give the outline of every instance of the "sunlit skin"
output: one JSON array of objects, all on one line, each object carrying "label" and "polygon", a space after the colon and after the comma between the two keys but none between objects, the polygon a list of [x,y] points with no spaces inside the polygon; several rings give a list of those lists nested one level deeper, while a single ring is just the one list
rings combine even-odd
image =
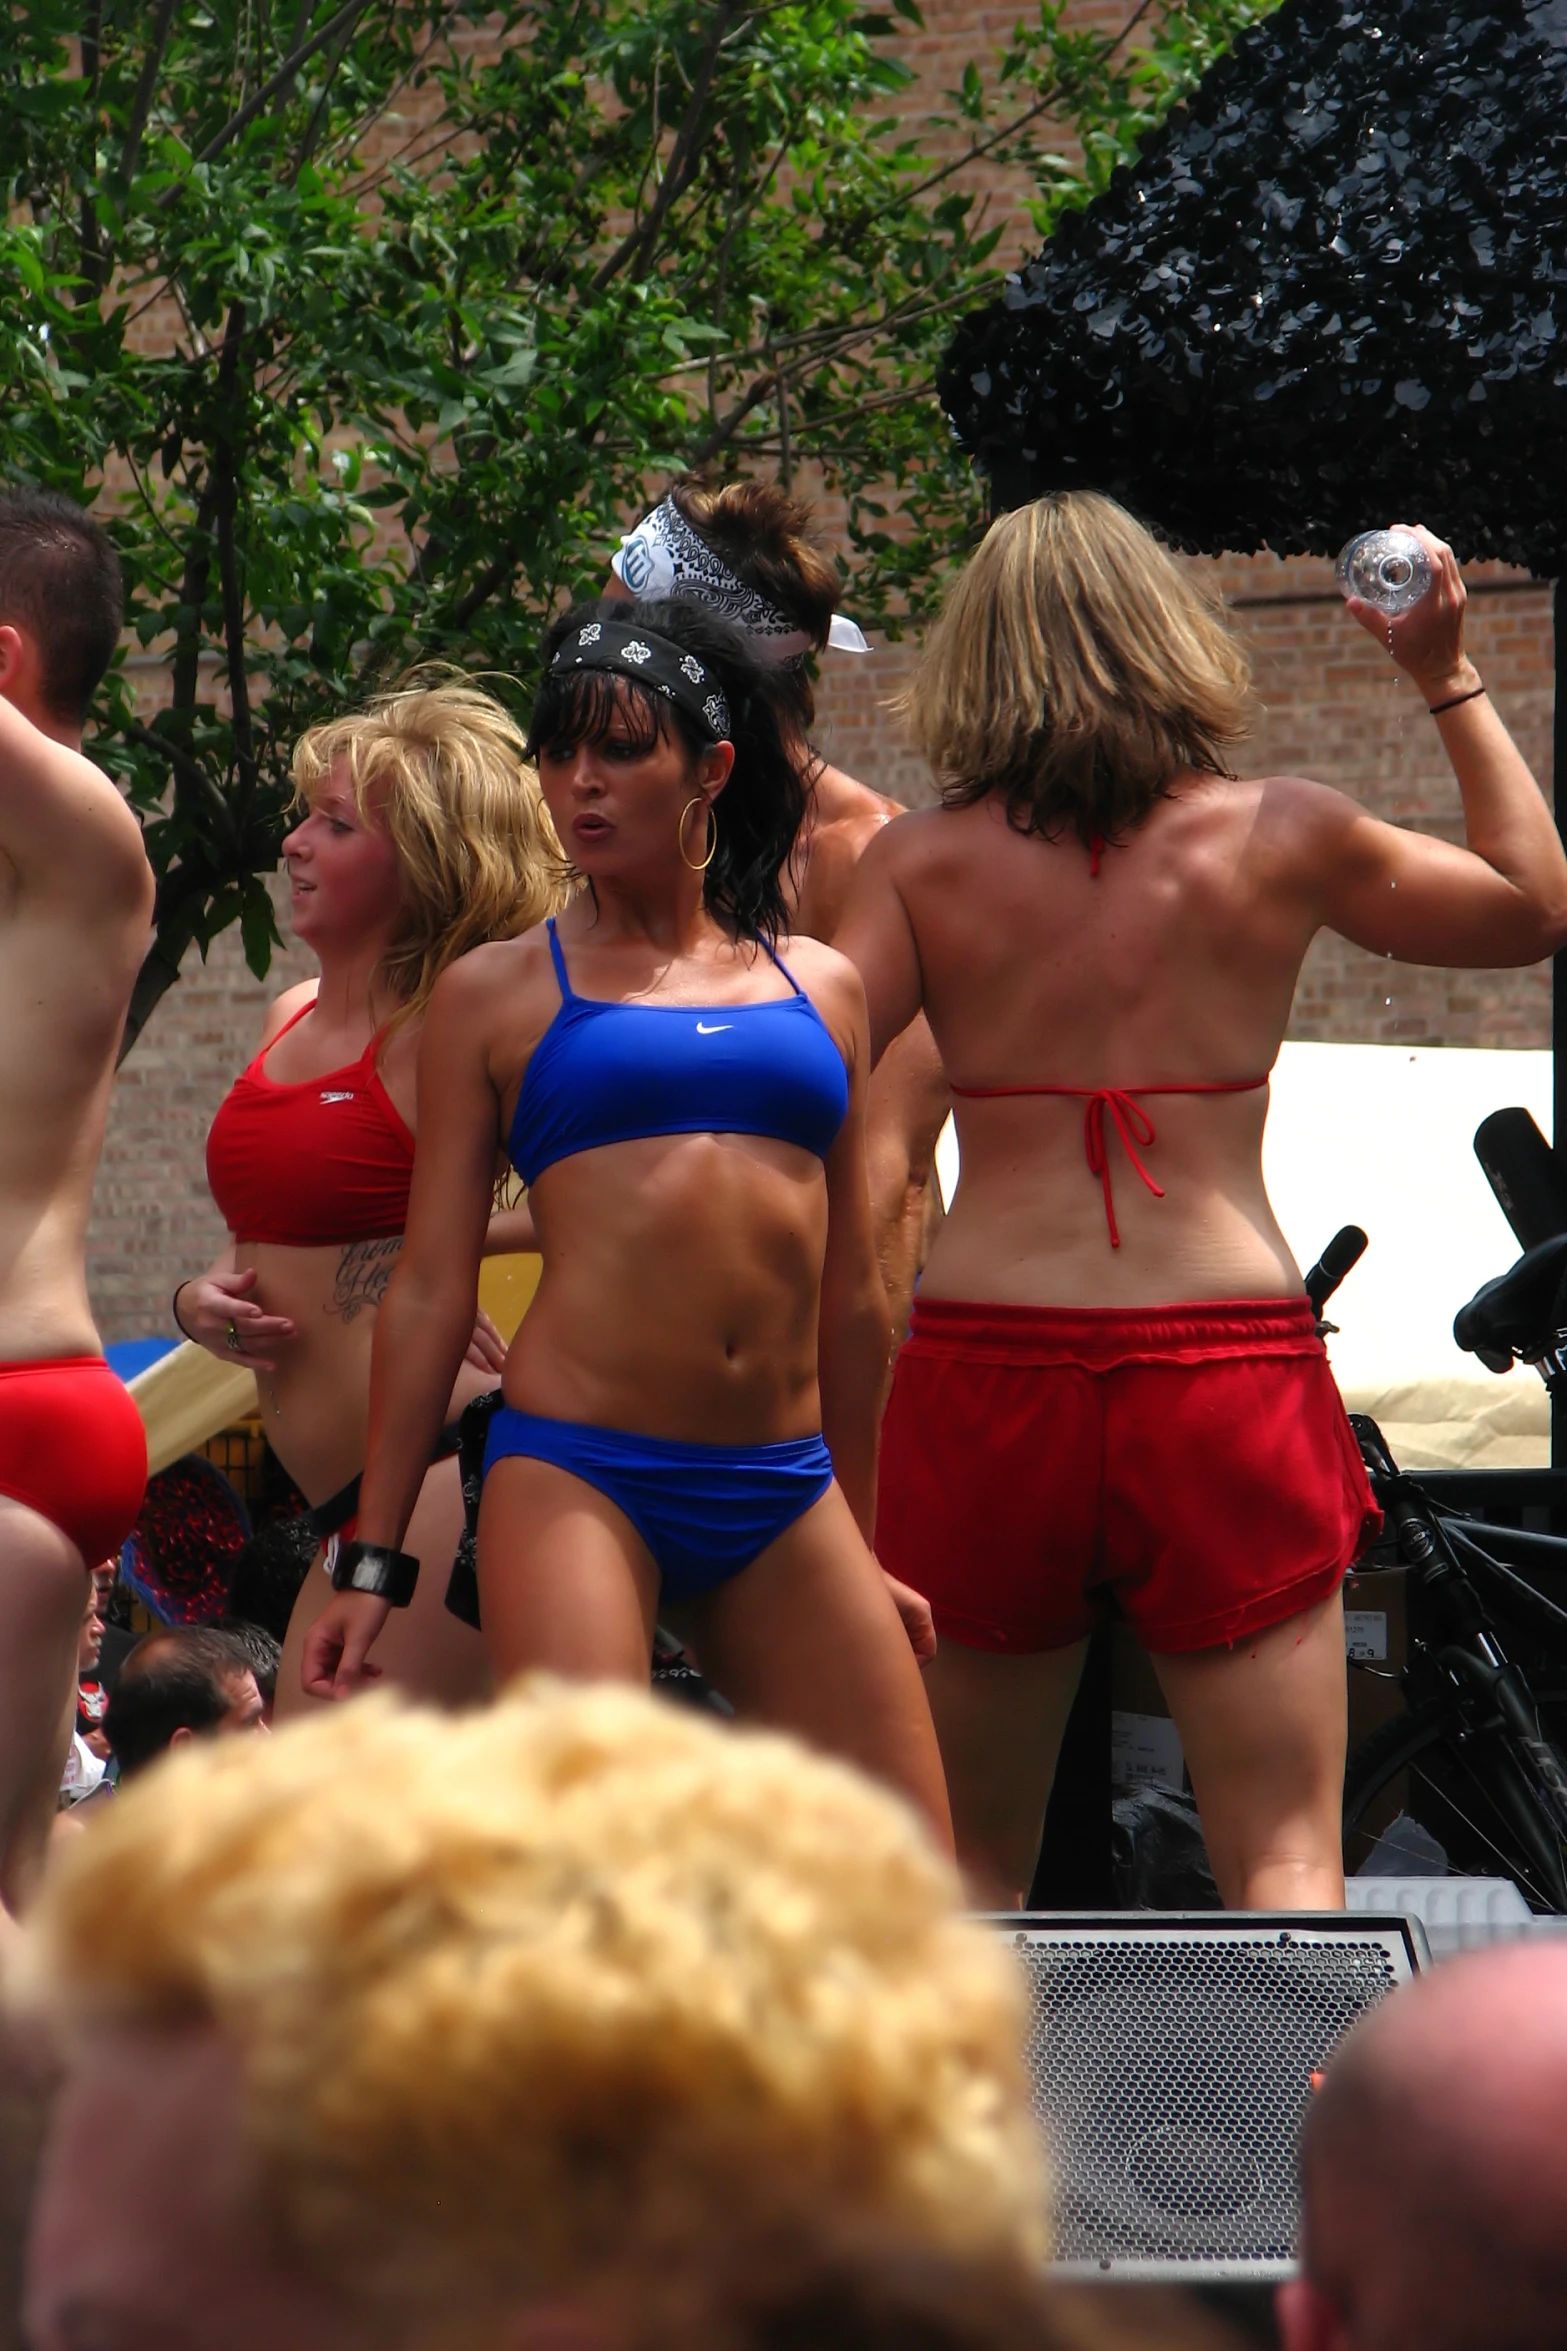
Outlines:
[{"label": "sunlit skin", "polygon": [[[180,1287],[177,1310],[185,1330],[222,1362],[244,1361],[255,1369],[268,1442],[312,1506],[337,1493],[364,1465],[372,1336],[396,1242],[302,1247],[244,1240],[229,1247],[206,1274]],[[269,1009],[262,1030],[266,1076],[282,1085],[307,1082],[353,1064],[397,1008],[378,973],[397,930],[403,896],[396,852],[384,828],[361,817],[346,770],[334,767],[283,844],[292,930],[320,961],[322,977],[284,992]],[[478,1637],[444,1608],[444,1579],[432,1572],[415,1608],[401,1615],[377,1661],[388,1678],[425,1696],[456,1702],[481,1696],[488,1685]],[[418,1536],[432,1558],[450,1561],[463,1525],[460,1486],[454,1460],[428,1467],[416,1509]],[[282,1720],[306,1705],[298,1661],[308,1628],[331,1595],[327,1576],[313,1567],[296,1602],[278,1680],[277,1713]],[[378,1056],[379,1075],[399,1115],[416,1131],[419,1022],[414,1018],[395,1029]],[[505,1351],[486,1325],[475,1332],[470,1312],[471,1356],[453,1372],[445,1417],[454,1417],[471,1396],[495,1385]],[[281,1036],[290,1019],[308,1004],[307,1016]],[[227,1343],[231,1322],[240,1346]]]},{"label": "sunlit skin", "polygon": [[211,2027],[159,2031],[136,2026],[94,2034],[74,2056],[53,2112],[31,2222],[25,2311],[29,2342],[39,2351],[277,2351],[367,2351],[385,2335],[316,2280],[277,2241],[245,2141],[238,2056]]},{"label": "sunlit skin", "polygon": [[[86,1287],[86,1227],[130,993],[150,941],[153,884],[137,823],[114,785],[81,752],[81,731],[48,708],[40,647],[28,629],[0,625],[0,995],[7,1012],[0,1029],[0,1363],[101,1354]],[[88,1562],[55,1523],[13,1498],[0,1497],[0,1906],[21,1907],[41,1867],[70,1732],[70,1703]]]},{"label": "sunlit skin", "polygon": [[[770,1138],[712,1134],[655,1136],[581,1152],[546,1169],[530,1194],[544,1276],[508,1359],[503,1392],[519,1410],[659,1437],[747,1447],[825,1432],[838,1476],[829,1492],[743,1572],[685,1608],[707,1670],[744,1713],[785,1724],[908,1791],[945,1835],[947,1810],[918,1669],[893,1598],[865,1543],[873,1514],[877,1412],[889,1333],[871,1232],[863,1153],[867,1040],[858,978],[835,951],[803,938],[779,946],[845,1057],[852,1107],[827,1160]],[[460,1299],[470,1297],[497,1142],[508,1133],[528,1062],[561,1004],[546,938],[537,933],[474,951],[441,977],[428,1015],[419,1071],[423,1124],[406,1247],[382,1316],[375,1352],[371,1451],[359,1516],[364,1540],[398,1544],[408,1516],[412,1459],[462,1341]],[[574,990],[593,999],[714,1007],[777,1000],[789,985],[754,941],[735,941],[706,908],[697,860],[732,770],[734,747],[720,742],[695,758],[671,731],[643,750],[618,717],[603,741],[538,760],[541,785],[564,848],[592,885],[559,921]],[[485,1637],[498,1680],[528,1665],[645,1681],[659,1584],[653,1562],[627,1521],[597,1490],[549,1464],[507,1458],[485,1483],[478,1570]],[[352,1692],[388,1612],[383,1602],[347,1593],[319,1620],[306,1657],[307,1684],[320,1694]]]},{"label": "sunlit skin", "polygon": [[[1052,842],[1013,830],[998,802],[915,814],[882,832],[862,857],[839,941],[863,974],[878,1053],[924,1009],[955,1084],[1113,1086],[1252,1078],[1273,1066],[1304,955],[1321,927],[1403,960],[1472,968],[1525,964],[1550,954],[1567,936],[1567,867],[1548,807],[1489,699],[1481,696],[1435,720],[1463,794],[1467,847],[1376,821],[1342,794],[1298,777],[1240,781],[1187,773],[1127,840],[1106,850],[1097,877],[1075,835]],[[1085,1166],[1083,1103],[1052,1096],[957,1102],[962,1185],[923,1274],[921,1296],[1039,1306],[1112,1306],[1299,1295],[1302,1278],[1269,1206],[1261,1174],[1265,1091],[1149,1100],[1158,1140],[1147,1155],[1164,1197],[1146,1191],[1115,1140],[1109,1148],[1122,1247],[1109,1249],[1101,1187]],[[1337,1598],[1241,1646],[1155,1660],[1182,1739],[1219,1887],[1232,1906],[1325,1908],[1343,1902],[1339,1839],[1345,1711],[1342,1612]],[[964,1856],[985,1900],[1015,1903],[1029,1880],[1064,1718],[1078,1679],[1081,1651],[992,1656],[947,1640],[928,1677]],[[1437,575],[1432,593],[1392,626],[1393,657],[1431,706],[1480,682],[1462,647],[1463,588],[1452,552],[1425,534]],[[1386,645],[1386,616],[1356,603],[1350,613]]]},{"label": "sunlit skin", "polygon": [[[927,1023],[921,1015],[889,1047],[869,1080],[866,1122],[867,1166],[876,1249],[886,1291],[896,1345],[906,1330],[914,1286],[941,1209],[934,1168],[936,1140],[950,1108],[950,1091]],[[791,932],[833,944],[859,856],[885,824],[904,813],[901,805],[816,757],[809,743],[796,735],[791,748],[808,789],[809,809],[784,880]],[[603,591],[612,600],[625,601],[630,593],[612,572]]]}]

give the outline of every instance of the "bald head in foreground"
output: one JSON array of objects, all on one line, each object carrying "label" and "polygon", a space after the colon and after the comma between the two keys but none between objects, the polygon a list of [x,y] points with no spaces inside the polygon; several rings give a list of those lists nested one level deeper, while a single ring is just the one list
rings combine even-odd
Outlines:
[{"label": "bald head in foreground", "polygon": [[1303,2225],[1302,2276],[1278,2291],[1278,2320],[1283,2351],[1563,2351],[1567,2344],[1567,1943],[1520,1943],[1449,1963],[1379,2008],[1346,2043],[1310,2113],[1302,2147]]}]

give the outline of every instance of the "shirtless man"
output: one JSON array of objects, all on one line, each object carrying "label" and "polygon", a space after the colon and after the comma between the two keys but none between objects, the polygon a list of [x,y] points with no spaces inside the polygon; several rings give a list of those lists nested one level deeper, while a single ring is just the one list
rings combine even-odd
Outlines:
[{"label": "shirtless man", "polygon": [[[770,667],[783,728],[810,786],[811,809],[788,884],[792,932],[832,943],[859,857],[901,806],[819,759],[808,740],[816,706],[804,659],[808,652],[869,650],[857,626],[834,613],[840,586],[837,570],[812,533],[810,510],[775,485],[744,480],[714,487],[694,479],[681,481],[626,539],[612,561],[611,594],[674,595],[706,602],[743,624]],[[935,1142],[951,1104],[947,1084],[928,1024],[921,1016],[886,1051],[871,1083],[867,1122],[867,1156],[877,1252],[888,1295],[895,1350],[907,1330],[913,1290],[941,1204],[933,1179]]]},{"label": "shirtless man", "polygon": [[89,1568],[118,1550],[138,1511],[147,1471],[144,1435],[136,1409],[104,1362],[85,1287],[85,1232],[125,1013],[148,941],[154,889],[137,821],[112,783],[80,751],[86,709],[116,647],[122,614],[118,565],[104,534],[65,498],[21,490],[0,497],[0,1083],[0,1903],[13,1912],[28,1898],[41,1862],[70,1729],[76,1653]]}]

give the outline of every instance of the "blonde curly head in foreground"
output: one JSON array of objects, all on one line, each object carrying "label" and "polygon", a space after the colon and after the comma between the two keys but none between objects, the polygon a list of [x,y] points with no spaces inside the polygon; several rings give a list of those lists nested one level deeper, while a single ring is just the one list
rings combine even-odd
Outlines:
[{"label": "blonde curly head in foreground", "polygon": [[1044,2253],[1042,2162],[1025,2094],[1022,1983],[1000,1938],[960,1917],[958,1881],[902,1807],[853,1773],[778,1736],[722,1728],[636,1691],[530,1681],[488,1711],[452,1718],[366,1698],[259,1742],[213,1742],[160,1765],[64,1856],[33,1917],[26,1988],[65,2028],[219,2026],[241,2056],[246,2132],[274,2224],[315,2274],[385,2314],[392,2340],[464,2342],[498,2310],[584,2285],[639,2259],[678,2260],[797,2215],[904,2232],[934,2248],[1025,2260]]},{"label": "blonde curly head in foreground", "polygon": [[362,820],[383,826],[397,855],[404,903],[404,920],[381,973],[403,1020],[423,1011],[441,971],[471,947],[519,935],[565,905],[574,885],[525,751],[526,732],[496,698],[458,671],[416,672],[365,705],[307,730],[295,747],[291,770],[297,798],[303,804],[338,765],[345,767]]}]

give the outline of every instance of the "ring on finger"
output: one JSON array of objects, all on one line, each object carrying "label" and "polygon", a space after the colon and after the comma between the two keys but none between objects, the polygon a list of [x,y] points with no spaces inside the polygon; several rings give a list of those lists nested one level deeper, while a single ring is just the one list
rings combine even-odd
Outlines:
[{"label": "ring on finger", "polygon": [[226,1344],[231,1351],[237,1354],[242,1352],[241,1340],[235,1323],[231,1320],[227,1325]]}]

